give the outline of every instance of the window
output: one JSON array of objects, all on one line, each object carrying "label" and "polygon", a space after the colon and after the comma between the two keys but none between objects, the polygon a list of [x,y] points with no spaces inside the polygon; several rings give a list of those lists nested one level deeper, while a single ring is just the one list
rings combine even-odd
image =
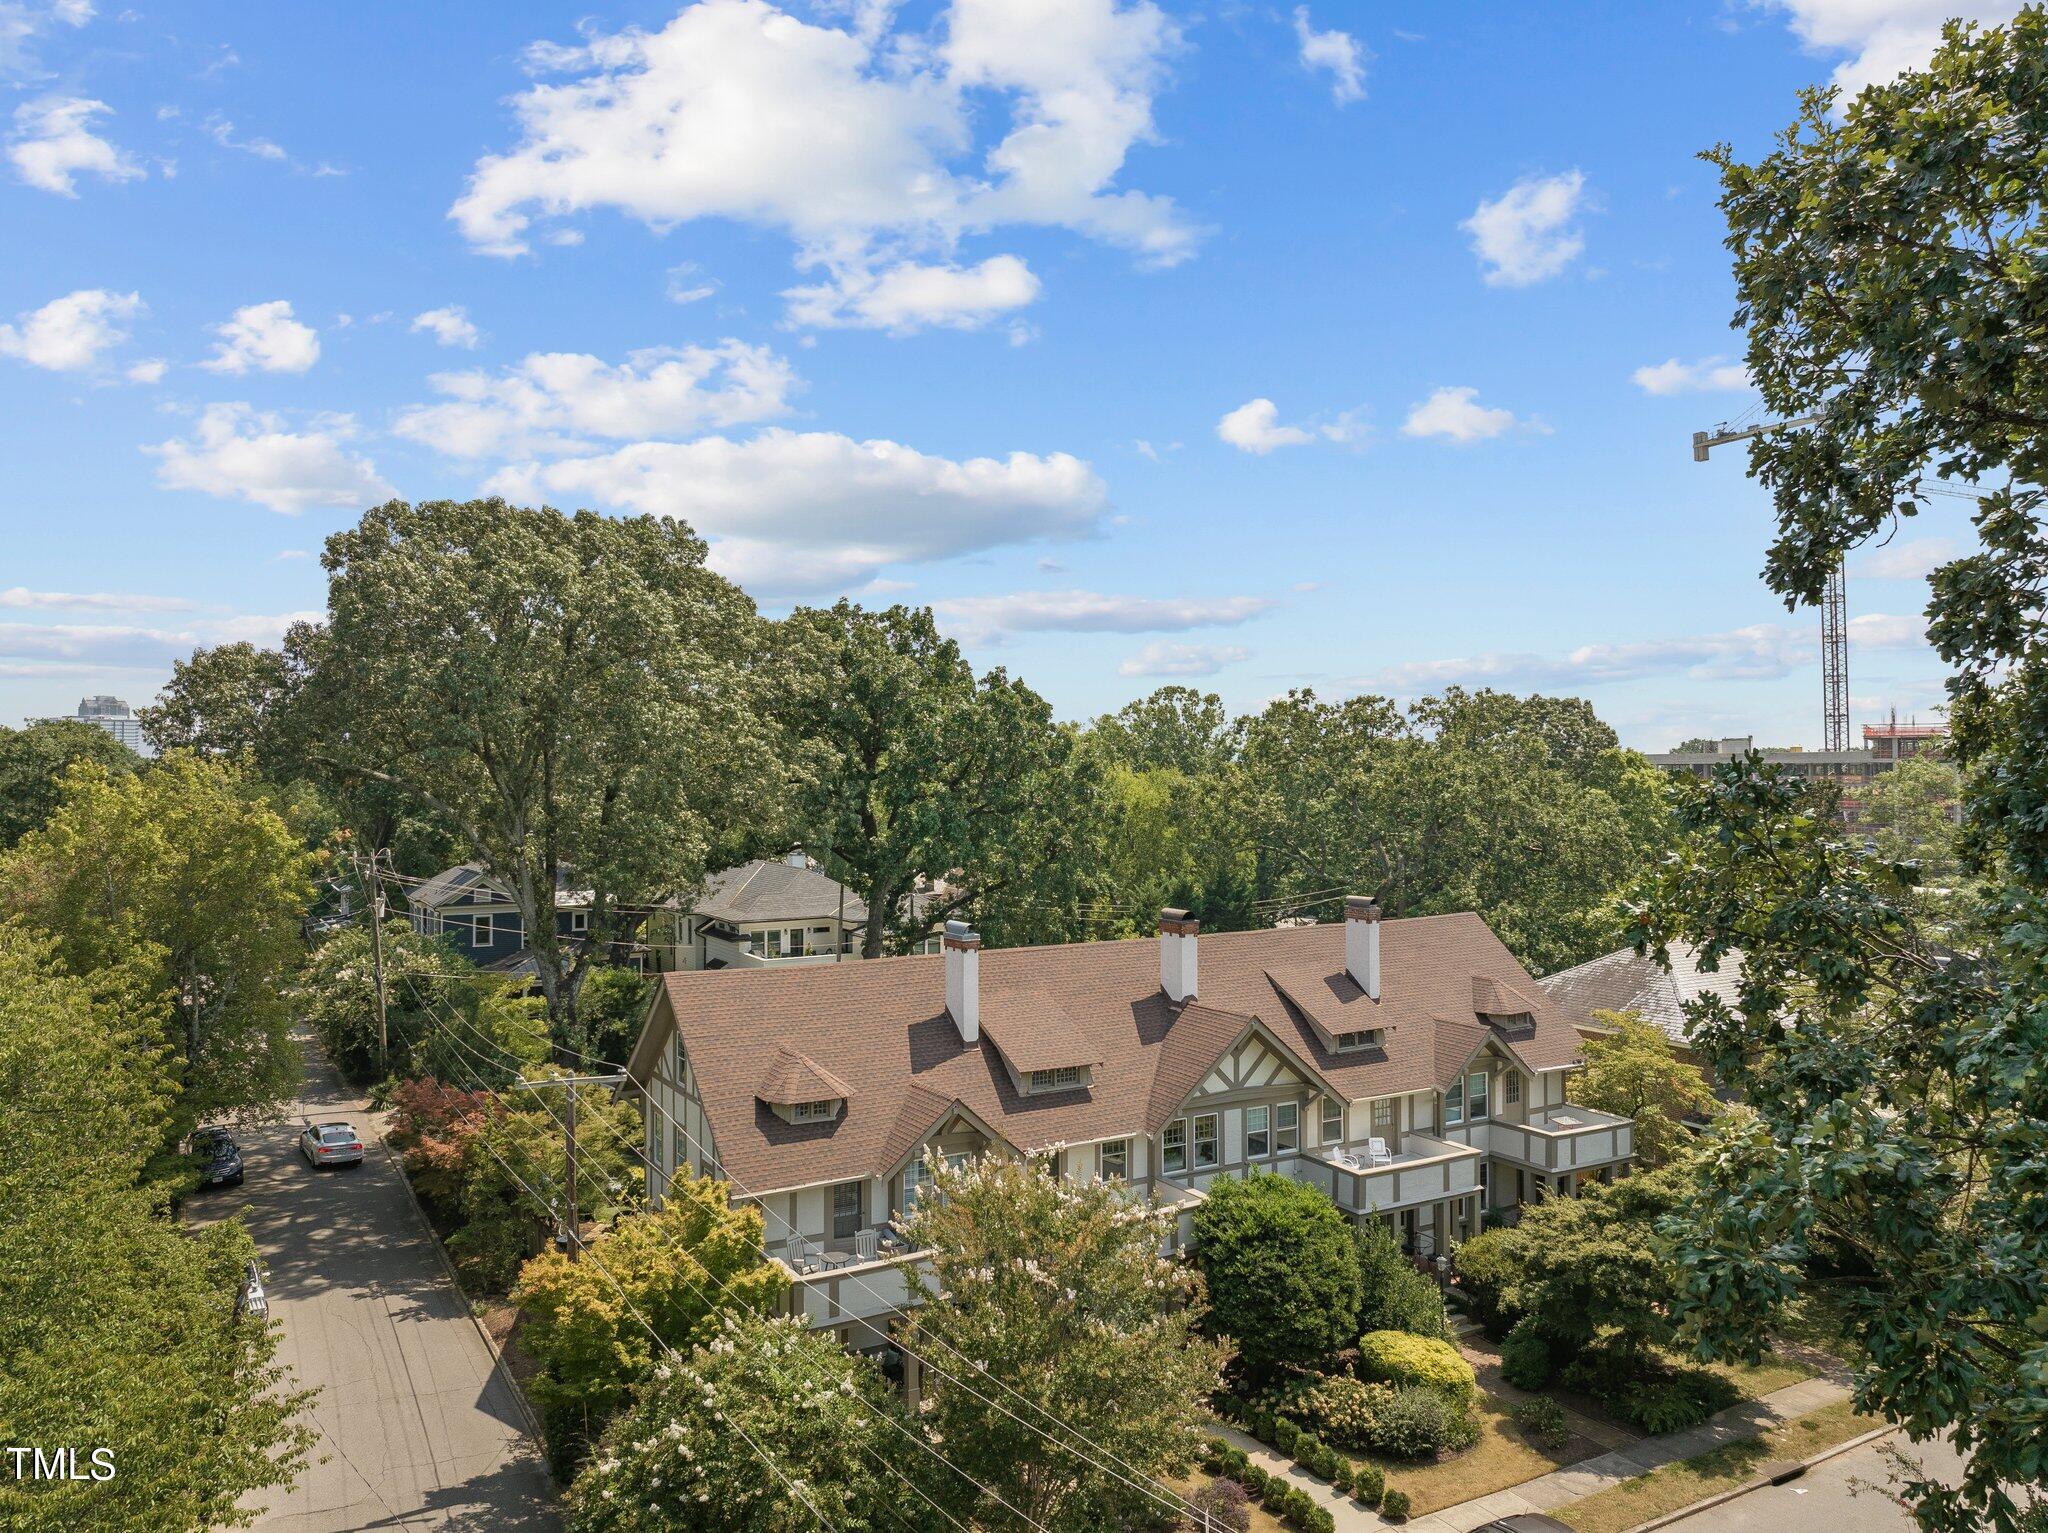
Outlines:
[{"label": "window", "polygon": [[1163,1172],[1170,1174],[1181,1174],[1187,1170],[1187,1124],[1185,1120],[1175,1120],[1164,1127],[1161,1142],[1161,1164]]},{"label": "window", "polygon": [[1397,1126],[1398,1104],[1392,1098],[1373,1102],[1371,1116],[1373,1135],[1384,1138],[1392,1133]]},{"label": "window", "polygon": [[1130,1140],[1124,1139],[1105,1143],[1100,1148],[1100,1176],[1106,1180],[1129,1180]]},{"label": "window", "polygon": [[1463,1122],[1463,1080],[1451,1084],[1444,1093],[1443,1123],[1446,1127],[1455,1126]]},{"label": "window", "polygon": [[473,916],[471,923],[471,946],[481,948],[491,946],[494,939],[493,928],[493,917],[487,913]]},{"label": "window", "polygon": [[680,1087],[685,1081],[687,1073],[686,1067],[687,1059],[683,1036],[678,1032],[673,1037],[673,1073],[676,1084]]},{"label": "window", "polygon": [[1336,1052],[1349,1052],[1378,1047],[1381,1041],[1380,1029],[1347,1032],[1335,1036]]},{"label": "window", "polygon": [[1035,1093],[1075,1086],[1081,1082],[1081,1071],[1079,1067],[1057,1067],[1059,1068],[1032,1070],[1029,1074],[1028,1082],[1030,1091]]},{"label": "window", "polygon": [[1299,1150],[1299,1105],[1295,1103],[1281,1103],[1274,1107],[1274,1145],[1276,1152],[1284,1153]]},{"label": "window", "polygon": [[568,929],[571,935],[579,935],[587,933],[589,929],[589,911],[579,910],[569,913]]},{"label": "window", "polygon": [[1214,1167],[1220,1162],[1219,1143],[1219,1121],[1216,1113],[1198,1115],[1193,1119],[1194,1163],[1197,1168]]},{"label": "window", "polygon": [[803,956],[806,951],[805,931],[801,928],[792,928],[784,933],[786,956]]},{"label": "window", "polygon": [[1246,1109],[1245,1123],[1246,1131],[1245,1153],[1247,1158],[1262,1158],[1270,1154],[1269,1109],[1264,1106],[1254,1106]]},{"label": "window", "polygon": [[933,1181],[932,1173],[921,1159],[906,1165],[903,1175],[903,1206],[907,1211],[916,1208],[923,1189]]},{"label": "window", "polygon": [[832,1235],[835,1240],[850,1240],[864,1227],[865,1196],[865,1183],[861,1181],[851,1181],[838,1184],[832,1189]]},{"label": "window", "polygon": [[1468,1117],[1472,1121],[1479,1121],[1488,1118],[1488,1075],[1484,1072],[1474,1072],[1468,1076],[1466,1096]]},{"label": "window", "polygon": [[648,1158],[650,1169],[657,1174],[665,1174],[667,1167],[664,1152],[664,1124],[660,1117],[650,1112],[648,1124]]},{"label": "window", "polygon": [[797,1122],[806,1122],[828,1120],[836,1115],[837,1099],[792,1104],[791,1111],[792,1119]]},{"label": "window", "polygon": [[1507,1105],[1515,1105],[1520,1103],[1522,1094],[1522,1080],[1519,1072],[1510,1072],[1504,1079],[1504,1099]]},{"label": "window", "polygon": [[1344,1138],[1344,1105],[1341,1100],[1325,1097],[1322,1102],[1321,1110],[1320,1135],[1323,1145],[1333,1145],[1341,1143]]}]

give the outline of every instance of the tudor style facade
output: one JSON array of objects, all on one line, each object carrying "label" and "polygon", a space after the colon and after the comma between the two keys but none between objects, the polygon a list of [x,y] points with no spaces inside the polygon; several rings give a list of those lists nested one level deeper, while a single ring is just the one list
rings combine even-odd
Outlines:
[{"label": "tudor style facade", "polygon": [[1033,1154],[1076,1182],[1113,1177],[1138,1195],[1181,1210],[1178,1240],[1190,1238],[1193,1212],[1217,1179],[1263,1168],[1316,1186],[1353,1219],[1381,1218],[1424,1256],[1479,1230],[1485,1213],[1627,1171],[1633,1125],[1567,1101],[1566,1074],[1579,1061],[1579,1037],[1476,914],[1384,921],[1372,900],[1352,898],[1343,925],[1202,935],[1182,911],[1163,912],[1159,939],[988,951],[958,922],[949,927],[941,954],[781,973],[665,975],[628,1069],[645,1109],[650,1199],[678,1169],[721,1177],[763,1210],[767,1253],[792,1267],[791,1309],[859,1348],[881,1347],[904,1300],[903,1251],[890,1249],[895,1219],[915,1203],[930,1155]]}]

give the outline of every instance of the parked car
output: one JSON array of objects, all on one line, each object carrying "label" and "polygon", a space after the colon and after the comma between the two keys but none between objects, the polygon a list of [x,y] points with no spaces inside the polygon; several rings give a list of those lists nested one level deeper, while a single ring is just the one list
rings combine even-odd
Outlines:
[{"label": "parked car", "polygon": [[309,1125],[298,1139],[299,1149],[313,1167],[360,1164],[364,1157],[364,1146],[355,1128],[346,1122],[336,1121]]},{"label": "parked car", "polygon": [[244,1180],[244,1164],[239,1146],[225,1127],[212,1126],[198,1129],[190,1136],[189,1151],[197,1167],[200,1188],[241,1185]]}]

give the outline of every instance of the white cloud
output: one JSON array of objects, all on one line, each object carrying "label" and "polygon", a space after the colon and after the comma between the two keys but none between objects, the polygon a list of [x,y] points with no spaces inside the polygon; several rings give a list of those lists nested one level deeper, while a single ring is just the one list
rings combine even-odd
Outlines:
[{"label": "white cloud", "polygon": [[1857,559],[1850,572],[1858,578],[1913,580],[1925,578],[1937,567],[1958,557],[1960,552],[1954,541],[1944,538],[1924,538],[1889,544],[1868,550]]},{"label": "white cloud", "polygon": [[193,490],[221,498],[241,498],[283,514],[294,515],[315,506],[359,507],[389,498],[393,492],[368,459],[350,453],[346,445],[356,434],[353,420],[345,415],[315,418],[308,430],[294,431],[276,414],[255,411],[246,403],[219,403],[207,406],[191,439],[177,438],[143,449],[158,459],[157,481],[164,488]]},{"label": "white cloud", "polygon": [[104,353],[129,338],[119,323],[136,315],[143,307],[138,293],[121,294],[102,289],[81,289],[17,316],[18,325],[0,324],[0,355],[11,356],[35,366],[55,371],[80,371],[92,367]]},{"label": "white cloud", "polygon": [[1340,106],[1364,98],[1364,72],[1371,55],[1353,36],[1340,30],[1317,31],[1313,26],[1307,6],[1298,6],[1293,13],[1294,28],[1299,45],[1300,62],[1308,71],[1327,70],[1333,75],[1332,97]]},{"label": "white cloud", "polygon": [[1848,625],[1848,638],[1852,646],[1860,648],[1883,649],[1919,648],[1926,643],[1926,626],[1924,617],[1916,614],[1872,614],[1859,615],[1850,619]]},{"label": "white cloud", "polygon": [[0,608],[34,610],[176,611],[189,610],[194,604],[185,598],[128,593],[76,593],[36,591],[18,586],[0,590]]},{"label": "white cloud", "polygon": [[713,296],[720,289],[718,281],[702,274],[694,262],[683,262],[669,269],[666,294],[670,301],[680,304],[690,304]]},{"label": "white cloud", "polygon": [[288,158],[286,151],[274,142],[259,136],[241,139],[234,138],[234,124],[219,113],[213,113],[204,124],[204,130],[219,146],[267,160],[282,161]]},{"label": "white cloud", "polygon": [[1519,419],[1509,410],[1478,405],[1476,387],[1438,387],[1428,398],[1412,407],[1401,428],[1404,435],[1421,438],[1441,438],[1461,445],[1496,437],[1514,429],[1542,432],[1547,429],[1536,421]]},{"label": "white cloud", "polygon": [[49,96],[17,106],[14,115],[15,128],[9,138],[7,154],[18,176],[29,185],[67,197],[77,197],[76,176],[87,173],[116,182],[143,178],[146,172],[129,155],[92,131],[93,119],[112,110],[104,102],[84,97]]},{"label": "white cloud", "polygon": [[1269,611],[1275,603],[1269,597],[1249,596],[1158,598],[1069,590],[944,599],[933,604],[938,615],[970,639],[978,640],[1000,633],[1042,631],[1141,633],[1181,631],[1197,628],[1240,625]]},{"label": "white cloud", "polygon": [[481,334],[472,321],[467,317],[465,308],[456,304],[423,312],[415,317],[409,328],[414,332],[430,332],[440,345],[475,349],[482,339]]},{"label": "white cloud", "polygon": [[274,648],[295,623],[323,621],[324,612],[300,611],[281,614],[254,614],[192,622],[173,630],[135,625],[0,623],[0,674],[18,676],[77,674],[108,670],[169,671],[173,661],[185,658],[196,647],[243,641]]},{"label": "white cloud", "polygon": [[903,261],[876,271],[858,263],[835,271],[828,282],[785,290],[790,323],[805,326],[867,328],[906,334],[931,326],[971,329],[1034,301],[1040,294],[1040,281],[1021,258],[1001,254],[970,267]]},{"label": "white cloud", "polygon": [[48,0],[47,4],[33,0],[0,0],[0,80],[29,80],[43,76],[35,44],[53,23],[81,27],[92,18],[95,8],[86,0]]},{"label": "white cloud", "polygon": [[295,320],[290,301],[278,300],[241,307],[230,320],[215,328],[220,338],[212,358],[198,364],[211,371],[240,375],[254,369],[267,372],[305,373],[320,357],[320,342],[314,329]]},{"label": "white cloud", "polygon": [[1226,666],[1248,659],[1251,652],[1244,647],[1153,641],[1119,664],[1118,674],[1127,677],[1199,677],[1213,675]]},{"label": "white cloud", "polygon": [[[920,251],[949,252],[961,235],[1009,224],[1061,226],[1134,251],[1145,265],[1170,265],[1191,254],[1197,234],[1169,199],[1115,187],[1132,147],[1153,138],[1152,101],[1180,34],[1152,0],[953,0],[931,34],[891,29],[892,5],[861,6],[852,29],[810,23],[761,0],[698,0],[656,32],[587,33],[583,47],[530,50],[528,65],[575,77],[538,83],[514,99],[521,135],[513,149],[481,159],[449,215],[478,250],[506,256],[528,251],[533,220],[613,207],[660,230],[698,217],[728,218],[787,232],[805,263],[828,262],[835,271],[890,265]],[[1007,113],[1007,130],[992,143],[977,143],[976,127]]]},{"label": "white cloud", "polygon": [[632,352],[616,366],[584,353],[534,353],[495,375],[479,370],[438,374],[430,381],[449,403],[416,406],[401,413],[393,428],[398,434],[459,457],[477,458],[505,454],[526,455],[586,450],[589,438],[622,439],[678,434],[756,422],[785,413],[798,381],[790,365],[770,349],[728,339],[710,347],[654,348]]},{"label": "white cloud", "polygon": [[513,467],[491,478],[488,489],[514,500],[589,498],[608,505],[682,518],[715,542],[711,562],[723,572],[752,587],[781,592],[845,589],[891,564],[934,560],[1011,545],[1089,537],[1097,531],[1107,490],[1088,464],[1065,453],[957,460],[926,454],[896,442],[770,428],[742,442],[715,435],[687,443],[641,442],[609,453]]},{"label": "white cloud", "polygon": [[1315,440],[1313,433],[1299,427],[1279,424],[1277,407],[1272,400],[1260,396],[1227,413],[1217,422],[1216,433],[1221,440],[1244,451],[1263,456],[1281,447],[1306,444]]},{"label": "white cloud", "polygon": [[1792,30],[1812,52],[1847,56],[1834,70],[1832,82],[1852,94],[1868,84],[1890,79],[1902,71],[1924,65],[1937,47],[1944,21],[1958,16],[1989,25],[2011,20],[2020,8],[2018,4],[1967,0],[1769,0],[1786,13]]},{"label": "white cloud", "polygon": [[125,371],[125,375],[129,381],[146,385],[153,385],[161,381],[168,369],[169,364],[162,358],[150,358],[141,360],[129,366]]},{"label": "white cloud", "polygon": [[1585,207],[1585,177],[1576,169],[1555,175],[1523,177],[1498,199],[1481,201],[1476,211],[1459,226],[1469,233],[1487,285],[1519,287],[1558,275],[1583,250],[1584,240],[1574,221]]},{"label": "white cloud", "polygon": [[1752,386],[1744,364],[1711,357],[1688,363],[1674,357],[1660,364],[1639,367],[1631,374],[1632,382],[1639,388],[1652,396],[1670,396],[1693,392],[1736,391],[1748,389]]}]

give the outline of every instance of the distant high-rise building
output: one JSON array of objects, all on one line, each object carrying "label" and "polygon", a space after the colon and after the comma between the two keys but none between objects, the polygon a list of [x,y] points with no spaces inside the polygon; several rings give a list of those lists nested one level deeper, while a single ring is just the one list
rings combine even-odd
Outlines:
[{"label": "distant high-rise building", "polygon": [[98,727],[139,755],[152,756],[153,752],[145,738],[140,720],[136,718],[125,700],[105,695],[97,695],[81,699],[76,715],[66,716]]}]

